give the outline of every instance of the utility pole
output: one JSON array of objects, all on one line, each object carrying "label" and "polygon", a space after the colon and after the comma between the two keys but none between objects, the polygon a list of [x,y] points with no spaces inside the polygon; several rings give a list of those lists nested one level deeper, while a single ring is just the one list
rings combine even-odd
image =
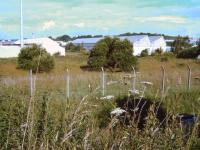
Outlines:
[{"label": "utility pole", "polygon": [[22,49],[24,47],[24,43],[23,30],[23,0],[21,0],[21,4],[20,8],[21,6],[20,11],[20,45]]}]

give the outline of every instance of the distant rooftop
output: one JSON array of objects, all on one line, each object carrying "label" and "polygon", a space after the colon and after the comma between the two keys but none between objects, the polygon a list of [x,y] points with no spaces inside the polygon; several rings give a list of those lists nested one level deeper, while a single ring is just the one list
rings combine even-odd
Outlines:
[{"label": "distant rooftop", "polygon": [[126,39],[130,41],[131,42],[135,42],[139,41],[144,38],[149,36],[145,35],[135,35],[133,36],[120,36],[119,38],[122,40]]},{"label": "distant rooftop", "polygon": [[[85,43],[96,43],[104,38],[105,37],[102,37],[98,38],[80,38],[73,41],[71,42],[74,43],[78,44]],[[126,39],[130,41],[131,42],[136,42],[146,37],[149,37],[146,35],[135,35],[133,36],[120,36],[118,37],[122,40]]]},{"label": "distant rooftop", "polygon": [[104,38],[103,37],[99,38],[83,38],[77,39],[71,42],[74,43],[78,44],[85,43],[96,43],[102,39]]},{"label": "distant rooftop", "polygon": [[150,43],[151,42],[153,42],[161,38],[163,38],[163,36],[149,36]]}]

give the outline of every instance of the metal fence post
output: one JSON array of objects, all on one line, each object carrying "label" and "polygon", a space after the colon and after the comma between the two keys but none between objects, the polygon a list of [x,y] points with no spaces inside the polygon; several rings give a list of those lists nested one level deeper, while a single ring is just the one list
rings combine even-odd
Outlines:
[{"label": "metal fence post", "polygon": [[32,68],[30,71],[30,95],[32,98],[33,94],[33,81],[32,72]]},{"label": "metal fence post", "polygon": [[162,77],[162,85],[161,89],[162,95],[163,97],[165,90],[165,76],[166,76],[165,72],[165,68],[162,66],[161,65]]},{"label": "metal fence post", "polygon": [[33,92],[35,92],[36,86],[36,76],[34,74],[33,79]]},{"label": "metal fence post", "polygon": [[69,70],[67,69],[66,82],[66,97],[69,98],[70,96],[70,79]]},{"label": "metal fence post", "polygon": [[101,74],[101,88],[102,96],[106,95],[105,94],[105,77],[104,68],[102,66],[101,71],[102,71]]},{"label": "metal fence post", "polygon": [[134,67],[132,66],[133,71],[132,84],[132,90],[135,91],[136,89],[136,72]]},{"label": "metal fence post", "polygon": [[192,71],[190,66],[188,65],[187,64],[188,71],[188,75],[187,88],[189,92],[191,88],[191,79]]}]

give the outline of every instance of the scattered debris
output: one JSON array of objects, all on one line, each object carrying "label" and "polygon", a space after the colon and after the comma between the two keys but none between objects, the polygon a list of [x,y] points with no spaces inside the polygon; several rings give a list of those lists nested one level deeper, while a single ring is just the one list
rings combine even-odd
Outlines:
[{"label": "scattered debris", "polygon": [[[193,129],[194,129],[195,123],[197,123],[199,120],[197,115],[195,114],[178,114],[176,118],[177,118],[178,121],[183,132],[185,138],[184,139],[186,143],[192,133]],[[200,126],[198,125],[197,130],[197,134],[199,138],[200,136]]]}]

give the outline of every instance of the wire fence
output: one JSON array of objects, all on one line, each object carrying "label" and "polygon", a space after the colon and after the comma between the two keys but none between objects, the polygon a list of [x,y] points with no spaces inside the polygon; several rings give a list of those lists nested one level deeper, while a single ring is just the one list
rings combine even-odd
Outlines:
[{"label": "wire fence", "polygon": [[66,74],[54,75],[34,75],[30,69],[29,75],[25,76],[17,77],[1,77],[0,80],[1,84],[5,86],[27,86],[28,90],[31,97],[33,96],[35,92],[43,88],[46,89],[50,88],[56,91],[61,92],[59,93],[69,99],[75,97],[82,97],[87,94],[92,92],[93,90],[98,89],[96,93],[100,96],[105,97],[103,96],[116,94],[120,95],[129,93],[136,94],[139,90],[145,86],[149,86],[153,89],[159,90],[162,96],[168,88],[179,90],[182,89],[189,91],[192,89],[200,89],[200,73],[193,73],[189,65],[183,74],[179,75],[166,71],[165,67],[161,66],[160,70],[160,74],[144,74],[135,70],[133,66],[133,72],[127,73],[123,72],[119,73],[105,72],[103,67],[101,68],[101,72],[97,72],[93,74],[88,73],[76,74],[70,74],[70,70],[66,70]]}]

